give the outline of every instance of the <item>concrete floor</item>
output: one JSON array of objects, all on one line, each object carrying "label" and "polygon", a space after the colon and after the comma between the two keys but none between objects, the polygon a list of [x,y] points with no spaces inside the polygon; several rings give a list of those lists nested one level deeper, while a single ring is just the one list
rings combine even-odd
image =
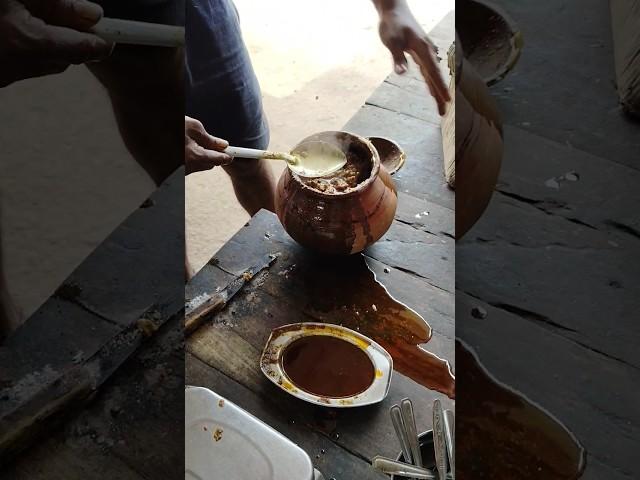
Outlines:
[{"label": "concrete floor", "polygon": [[[1,215],[5,265],[10,290],[24,316],[28,317],[109,233],[154,190],[153,184],[133,160],[122,144],[106,93],[84,67],[72,67],[64,74],[21,82],[0,90],[0,123],[15,127],[0,131],[1,156],[0,169]],[[264,102],[271,126],[271,148],[286,150],[309,133],[341,127],[357,110],[391,70],[391,58],[377,36],[377,15],[370,1],[346,2],[335,0],[304,2],[281,0],[277,3],[236,0],[245,36],[264,95]],[[237,203],[227,177],[220,169],[187,177],[186,211],[189,251],[194,267],[199,268],[249,218]],[[414,12],[427,31],[455,6],[453,0],[410,1]],[[309,28],[310,23],[324,26],[321,30]],[[284,166],[274,163],[278,175]],[[69,103],[69,92],[73,92],[75,102]]]}]

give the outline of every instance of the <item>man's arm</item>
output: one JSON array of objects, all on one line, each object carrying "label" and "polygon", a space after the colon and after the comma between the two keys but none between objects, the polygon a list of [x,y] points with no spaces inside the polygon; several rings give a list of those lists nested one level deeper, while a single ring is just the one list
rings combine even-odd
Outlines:
[{"label": "man's arm", "polygon": [[372,0],[378,12],[380,20],[379,29],[380,37],[383,43],[391,52],[396,73],[401,74],[407,71],[408,65],[405,53],[409,53],[418,65],[430,91],[438,106],[439,114],[444,115],[446,103],[451,100],[449,93],[438,67],[435,48],[411,12],[406,0]]}]

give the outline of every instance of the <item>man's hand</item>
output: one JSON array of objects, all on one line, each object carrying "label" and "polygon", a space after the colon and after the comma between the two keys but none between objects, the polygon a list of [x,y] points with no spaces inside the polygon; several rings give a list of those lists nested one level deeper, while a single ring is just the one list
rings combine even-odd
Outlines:
[{"label": "man's hand", "polygon": [[62,72],[70,65],[100,60],[110,55],[113,45],[86,31],[101,19],[103,12],[99,5],[83,0],[0,0],[0,35],[2,39],[0,43],[0,88],[19,80]]},{"label": "man's hand", "polygon": [[216,166],[227,165],[233,161],[233,158],[227,154],[222,152],[228,145],[228,141],[209,135],[206,131],[201,122],[195,119],[185,116],[185,170],[187,175],[199,171],[209,170]]},{"label": "man's hand", "polygon": [[437,104],[440,115],[444,115],[446,103],[451,99],[446,85],[439,70],[436,55],[436,49],[416,20],[409,8],[405,0],[374,0],[380,16],[379,32],[382,42],[391,52],[396,73],[403,74],[408,68],[405,52],[409,53],[418,65],[431,93]]}]

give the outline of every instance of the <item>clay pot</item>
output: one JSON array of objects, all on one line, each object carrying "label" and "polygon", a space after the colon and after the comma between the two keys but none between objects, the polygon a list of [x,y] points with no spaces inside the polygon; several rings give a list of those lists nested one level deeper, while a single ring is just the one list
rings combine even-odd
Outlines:
[{"label": "clay pot", "polygon": [[397,203],[397,195],[394,183],[386,170],[381,167],[379,155],[369,140],[351,133],[328,131],[310,136],[302,141],[319,140],[328,142],[371,162],[371,171],[367,178],[355,187],[344,192],[332,193],[325,193],[304,184],[297,175],[293,174],[289,169],[285,169],[278,183],[276,195],[276,212],[284,228],[291,237],[305,247],[327,254],[351,254],[360,252],[383,236],[393,222]]},{"label": "clay pot", "polygon": [[520,56],[523,46],[523,37],[516,24],[504,10],[489,0],[462,0],[461,5],[458,9],[459,13],[456,17],[456,30],[459,35],[459,42],[466,54],[466,58],[486,85],[492,85],[503,79],[514,67]]},{"label": "clay pot", "polygon": [[449,65],[452,76],[449,89],[453,100],[448,106],[442,121],[442,128],[445,178],[449,186],[456,191],[455,239],[461,239],[464,235],[479,219],[488,205],[497,182],[503,154],[502,124],[497,106],[485,83],[465,57],[459,41],[449,51]]}]

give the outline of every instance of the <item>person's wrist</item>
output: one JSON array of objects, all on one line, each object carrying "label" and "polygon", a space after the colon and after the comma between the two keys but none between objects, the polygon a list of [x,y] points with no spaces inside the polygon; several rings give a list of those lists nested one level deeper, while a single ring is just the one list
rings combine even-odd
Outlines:
[{"label": "person's wrist", "polygon": [[375,5],[381,19],[384,17],[393,17],[398,15],[409,10],[408,3],[407,5],[406,0],[374,0]]}]

